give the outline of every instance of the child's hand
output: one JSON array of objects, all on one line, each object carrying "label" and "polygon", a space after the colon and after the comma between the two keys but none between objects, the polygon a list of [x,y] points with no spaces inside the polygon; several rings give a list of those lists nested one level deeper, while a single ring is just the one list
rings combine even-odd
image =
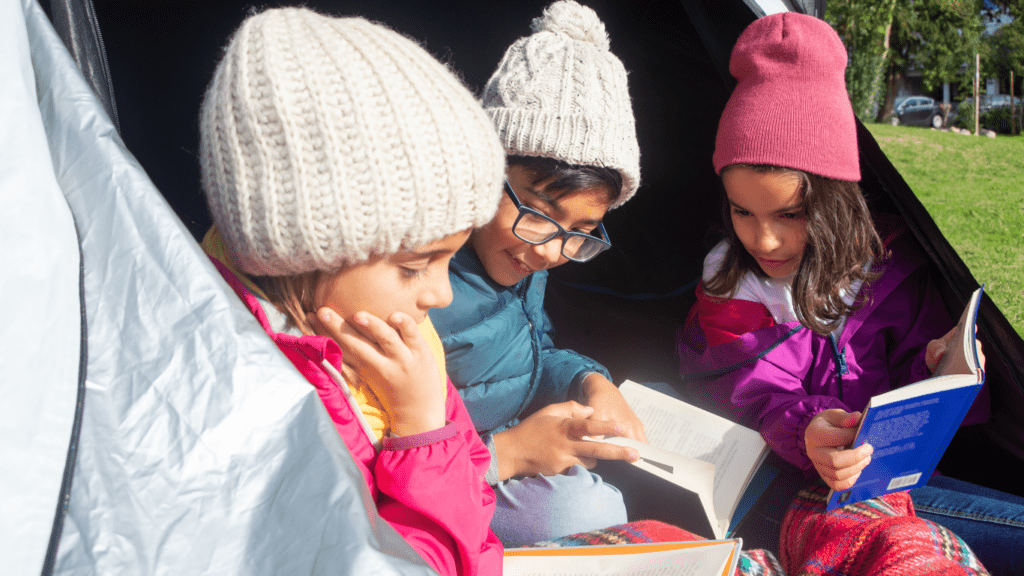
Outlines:
[{"label": "child's hand", "polygon": [[588,468],[595,466],[597,459],[636,461],[640,455],[633,449],[601,442],[583,441],[582,436],[622,436],[625,428],[614,422],[591,419],[594,409],[572,401],[545,406],[513,427],[494,435],[495,449],[498,459],[499,479],[504,480],[514,476],[534,476],[538,474],[552,475],[562,473],[574,465],[582,465]]},{"label": "child's hand", "polygon": [[343,361],[361,375],[380,400],[384,409],[390,416],[392,433],[398,436],[412,435],[441,428],[445,423],[444,389],[446,382],[435,358],[411,317],[403,313],[394,313],[387,322],[366,312],[359,312],[346,321],[329,307],[322,307],[314,318],[309,319],[317,333],[332,338],[343,351]]},{"label": "child's hand", "polygon": [[[945,353],[947,349],[956,327],[951,330],[940,338],[930,341],[926,347],[925,362],[930,372],[934,372]],[[981,369],[984,370],[985,366],[985,358],[980,341],[976,340],[977,350]]]},{"label": "child's hand", "polygon": [[850,413],[840,409],[830,409],[817,414],[805,430],[805,443],[807,454],[822,479],[834,490],[841,491],[853,486],[864,468],[870,463],[873,447],[869,444],[864,444],[854,449],[843,449],[854,441],[861,416],[860,412]]},{"label": "child's hand", "polygon": [[934,372],[945,353],[956,327],[955,327],[938,339],[932,340],[926,345],[925,361],[929,372]]},{"label": "child's hand", "polygon": [[599,373],[592,373],[585,378],[581,384],[579,394],[579,399],[581,403],[595,409],[590,419],[617,422],[623,426],[624,432],[620,435],[647,443],[643,425],[626,401],[617,386]]}]

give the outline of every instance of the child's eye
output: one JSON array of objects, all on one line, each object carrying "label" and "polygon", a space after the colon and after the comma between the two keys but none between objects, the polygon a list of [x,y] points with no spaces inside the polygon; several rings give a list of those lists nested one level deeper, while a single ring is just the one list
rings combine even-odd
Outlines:
[{"label": "child's eye", "polygon": [[739,208],[734,207],[732,210],[732,214],[739,216],[749,216],[750,212],[747,211]]},{"label": "child's eye", "polygon": [[418,268],[400,267],[400,273],[403,279],[413,279],[418,278],[422,276],[426,273],[426,268]]}]

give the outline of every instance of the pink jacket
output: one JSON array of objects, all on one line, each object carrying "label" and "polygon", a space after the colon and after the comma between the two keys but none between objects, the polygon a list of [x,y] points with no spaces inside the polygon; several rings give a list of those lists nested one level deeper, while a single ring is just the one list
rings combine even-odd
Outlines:
[{"label": "pink jacket", "polygon": [[489,451],[478,436],[459,395],[449,380],[446,407],[447,425],[440,429],[417,435],[384,439],[379,454],[361,427],[342,391],[320,363],[325,360],[341,371],[342,352],[334,341],[325,337],[292,335],[273,332],[267,317],[258,301],[230,271],[215,259],[211,259],[224,277],[282,351],[316,389],[343,440],[363,474],[380,515],[441,575],[498,575],[502,569],[503,547],[489,527],[495,505],[494,493],[484,480],[490,458]]}]

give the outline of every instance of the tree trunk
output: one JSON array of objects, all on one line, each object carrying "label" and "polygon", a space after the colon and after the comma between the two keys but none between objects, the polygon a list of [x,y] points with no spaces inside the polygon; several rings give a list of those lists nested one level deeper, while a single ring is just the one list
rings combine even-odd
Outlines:
[{"label": "tree trunk", "polygon": [[[883,40],[883,50],[877,65],[874,78],[871,87],[872,91],[870,102],[877,105],[881,84],[881,80],[888,64],[890,44],[890,40],[896,0],[892,0],[889,6]],[[891,110],[891,101],[888,100],[889,95],[887,90],[886,96],[886,100],[878,109],[876,117],[876,121],[885,121],[888,117],[881,116],[887,107]]]},{"label": "tree trunk", "polygon": [[894,100],[895,100],[900,81],[904,75],[890,63],[887,67],[887,82],[885,99],[879,109],[876,119],[877,123],[886,121],[892,116]]}]

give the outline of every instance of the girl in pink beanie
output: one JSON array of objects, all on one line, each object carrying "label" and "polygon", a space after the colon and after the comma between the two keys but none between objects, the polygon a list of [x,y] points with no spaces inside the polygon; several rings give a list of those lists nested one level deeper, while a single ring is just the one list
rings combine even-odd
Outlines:
[{"label": "girl in pink beanie", "polygon": [[[720,120],[713,163],[724,184],[723,213],[726,237],[707,254],[695,305],[677,339],[682,371],[694,394],[708,399],[741,423],[758,429],[776,454],[792,466],[790,493],[774,492],[785,503],[799,486],[819,478],[836,491],[850,488],[871,459],[873,447],[844,448],[853,442],[861,411],[872,396],[929,377],[946,349],[954,323],[935,288],[929,262],[899,217],[871,213],[861,192],[856,123],[845,87],[846,50],[836,33],[822,19],[784,12],[754,21],[740,36],[731,54],[730,71],[738,81]],[[987,565],[999,566],[1024,535],[1024,499],[936,475],[927,485],[910,492],[919,515],[946,525],[968,542]],[[983,423],[988,417],[988,392],[983,388],[963,424]]]}]

